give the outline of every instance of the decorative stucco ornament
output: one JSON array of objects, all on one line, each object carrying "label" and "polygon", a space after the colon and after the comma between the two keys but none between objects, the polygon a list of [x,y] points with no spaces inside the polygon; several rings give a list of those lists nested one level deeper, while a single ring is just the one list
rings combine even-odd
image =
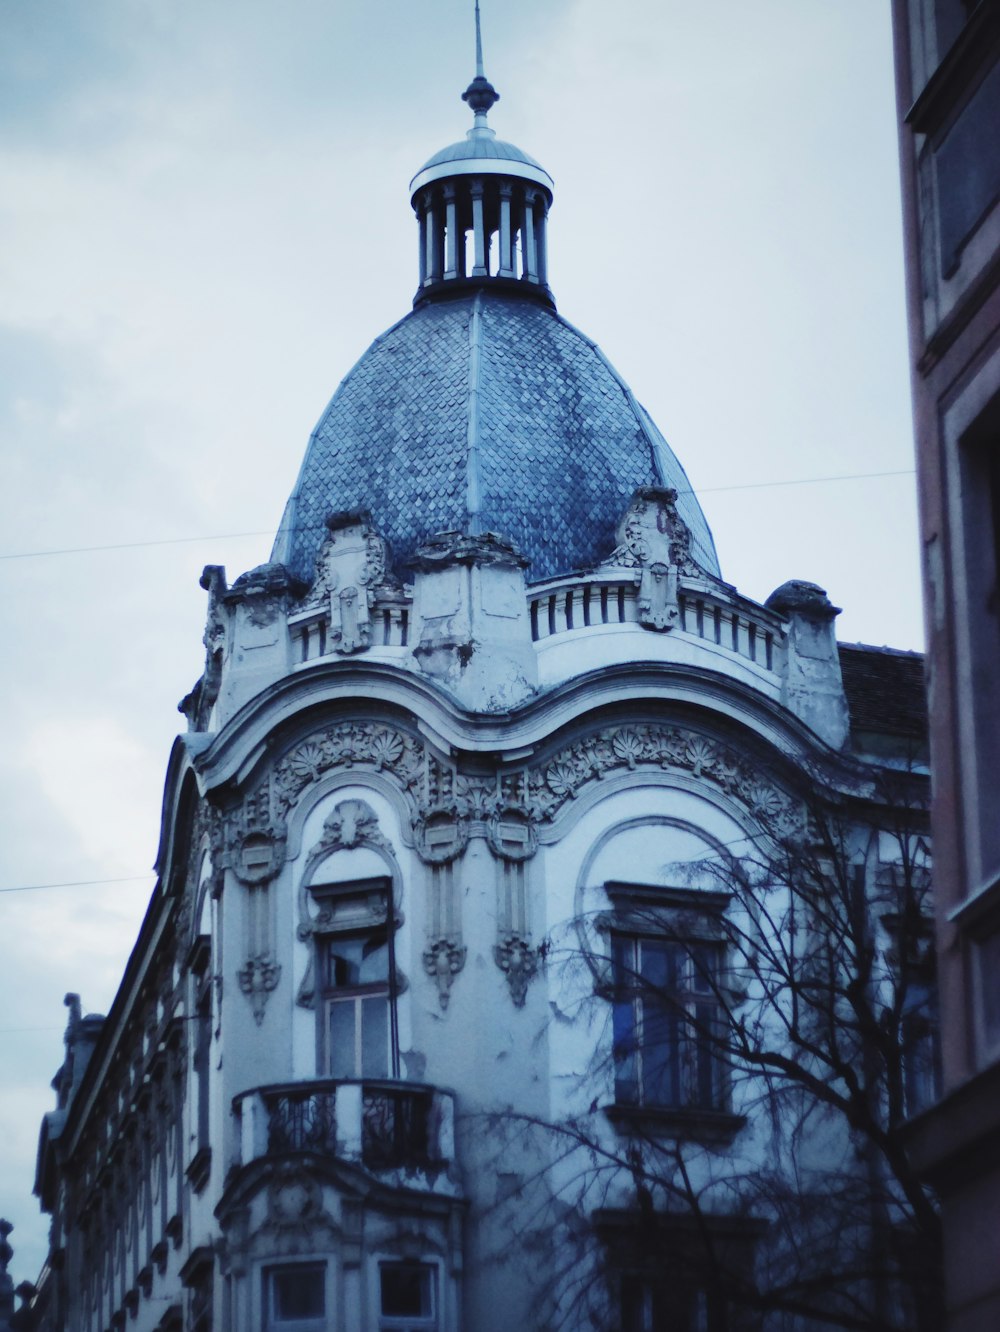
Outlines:
[{"label": "decorative stucco ornament", "polygon": [[417,852],[425,863],[436,865],[448,863],[462,854],[468,842],[469,832],[466,820],[458,816],[456,805],[443,809],[421,809],[413,825]]},{"label": "decorative stucco ornament", "polygon": [[286,832],[283,818],[272,816],[269,784],[265,783],[245,800],[237,815],[229,819],[226,827],[225,846],[222,862],[246,886],[259,886],[266,884],[280,872],[285,860]]},{"label": "decorative stucco ornament", "polygon": [[451,986],[456,975],[463,969],[467,954],[467,949],[452,938],[444,937],[429,943],[422,954],[423,965],[428,975],[436,982],[440,1006],[444,1011],[448,1008]]},{"label": "decorative stucco ornament", "polygon": [[237,975],[241,992],[249,998],[256,1025],[261,1026],[264,1019],[265,1009],[269,995],[276,989],[281,977],[281,966],[275,962],[271,954],[261,954],[248,959]]},{"label": "decorative stucco ornament", "polygon": [[795,835],[805,829],[806,817],[805,805],[766,780],[749,755],[743,755],[711,737],[676,726],[643,724],[592,733],[557,751],[545,764],[528,770],[529,795],[526,803],[533,816],[546,822],[553,820],[568,801],[576,798],[584,788],[618,770],[632,772],[643,769],[684,772],[702,780],[740,801],[768,831],[781,836]]},{"label": "decorative stucco ornament", "polygon": [[329,533],[317,556],[315,579],[307,599],[310,605],[329,605],[330,622],[328,649],[344,656],[367,649],[371,642],[371,611],[376,599],[376,590],[386,582],[390,557],[388,545],[371,523],[371,516],[366,510],[350,510],[333,514],[326,520]]},{"label": "decorative stucco ornament", "polygon": [[378,817],[367,803],[359,799],[351,799],[338,804],[324,822],[323,835],[316,849],[320,854],[342,849],[351,849],[366,845],[383,847],[388,845],[387,840],[378,828]]},{"label": "decorative stucco ornament", "polygon": [[487,824],[487,840],[494,855],[505,860],[517,862],[530,859],[537,849],[538,842],[536,827],[528,812],[522,807],[509,803],[496,811]]},{"label": "decorative stucco ornament", "polygon": [[405,792],[411,792],[419,785],[424,774],[424,746],[413,737],[378,723],[344,723],[317,733],[293,748],[277,765],[274,774],[276,806],[283,815],[307,787],[334,768],[370,765],[377,772],[388,771]]},{"label": "decorative stucco ornament", "polygon": [[[387,869],[395,864],[390,841],[381,831],[375,811],[363,800],[354,798],[339,802],[325,819],[321,836],[306,858],[298,894],[298,910],[299,920],[296,932],[299,942],[308,943],[317,931],[330,927],[333,916],[330,903],[321,903],[315,913],[316,901],[311,891],[311,881],[317,866],[335,852],[366,847],[381,852],[387,861]],[[308,964],[296,997],[298,1006],[312,1009],[315,1002],[315,966],[311,949]],[[382,891],[374,891],[367,896],[365,904],[367,915],[364,924],[377,924],[387,919],[389,909]]]},{"label": "decorative stucco ornament", "polygon": [[679,575],[698,576],[701,572],[691,554],[691,531],[677,512],[677,491],[669,488],[645,487],[636,490],[617,530],[617,545],[603,566],[632,568],[638,571],[638,618],[642,626],[658,631],[670,631],[679,622],[678,583]]},{"label": "decorative stucco ornament", "polygon": [[525,937],[514,931],[504,935],[494,949],[494,957],[497,965],[506,977],[512,999],[516,1007],[524,1007],[528,985],[537,972],[538,964],[538,954]]},{"label": "decorative stucco ornament", "polygon": [[187,717],[190,731],[201,732],[208,729],[212,711],[220,692],[227,637],[227,618],[223,601],[227,588],[224,567],[216,565],[206,565],[200,579],[200,586],[208,592],[208,602],[203,640],[206,654],[203,674],[191,692],[178,705],[178,710]]}]

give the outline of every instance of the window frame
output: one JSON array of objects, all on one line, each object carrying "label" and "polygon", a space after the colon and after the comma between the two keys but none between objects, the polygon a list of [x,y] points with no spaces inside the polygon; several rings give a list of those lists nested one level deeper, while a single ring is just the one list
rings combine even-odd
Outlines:
[{"label": "window frame", "polygon": [[[380,1258],[376,1264],[375,1286],[379,1332],[442,1332],[441,1307],[441,1271],[438,1263],[421,1259]],[[386,1314],[383,1310],[382,1276],[385,1270],[394,1269],[415,1269],[427,1274],[431,1308],[429,1315],[398,1315]]]},{"label": "window frame", "polygon": [[[648,932],[638,933],[616,929],[611,932],[612,966],[614,977],[614,1028],[615,1098],[618,1105],[654,1110],[712,1112],[727,1109],[728,1101],[723,1065],[705,1027],[718,1028],[720,1003],[717,994],[724,966],[723,947],[719,942]],[[661,956],[672,979],[661,986],[649,979],[657,953]],[[619,1039],[619,1015],[630,1014],[630,1048],[623,1056]],[[654,1087],[654,1081],[673,1084],[673,1091],[662,1096]],[[650,1030],[655,1026],[666,1033],[662,1041]],[[634,1071],[626,1076],[621,1066],[630,1061]],[[665,1053],[662,1062],[655,1058],[658,1049]],[[712,1084],[705,1096],[704,1083]]]},{"label": "window frame", "polygon": [[[698,1008],[712,1008],[714,1015],[706,1020],[714,1025],[724,1023],[723,1000],[730,963],[722,919],[733,895],[715,890],[684,889],[609,881],[604,886],[613,909],[599,917],[598,927],[607,939],[607,983],[603,989],[612,1006],[613,1111],[618,1114],[724,1122],[735,1131],[743,1121],[732,1113],[729,1068],[723,1052],[699,1027]],[[648,1094],[643,1067],[650,1046],[643,1040],[652,1005],[643,991],[642,945],[676,951],[674,967],[684,972],[681,986],[675,993],[677,1094],[662,1100]],[[616,1021],[631,1006],[637,1068],[631,1078],[621,1076]],[[699,951],[713,960],[705,986],[697,985]],[[705,1060],[713,1089],[706,1099],[698,1091],[705,1073]],[[622,974],[621,951],[632,948],[632,965]],[[625,1090],[631,1081],[634,1093]]]},{"label": "window frame", "polygon": [[591,1215],[596,1233],[604,1248],[609,1298],[619,1320],[620,1332],[713,1332],[734,1332],[756,1324],[755,1310],[740,1303],[737,1293],[752,1283],[756,1248],[769,1223],[757,1218],[704,1213],[700,1216],[655,1211],[644,1215],[632,1210],[598,1209]]},{"label": "window frame", "polygon": [[[313,932],[314,964],[316,979],[317,1045],[317,1068],[321,1075],[348,1081],[400,1079],[400,1066],[397,1001],[400,987],[396,962],[395,936],[401,922],[396,910],[393,883],[388,875],[339,883],[311,885],[309,890],[321,910]],[[387,956],[386,981],[362,982],[352,985],[331,983],[329,975],[330,950],[339,942],[373,939],[384,934]],[[364,1043],[364,1000],[384,997],[386,1005],[386,1070],[366,1073],[363,1065]],[[331,1028],[333,1004],[354,1004],[355,1050],[350,1073],[334,1073]],[[372,904],[375,898],[381,898],[381,906],[376,909]]]},{"label": "window frame", "polygon": [[[320,1258],[306,1258],[292,1262],[269,1263],[261,1268],[262,1332],[327,1332],[332,1304],[329,1287],[330,1277],[328,1261]],[[278,1318],[275,1309],[275,1276],[296,1272],[320,1272],[323,1298],[323,1308],[321,1313],[300,1318]]]}]

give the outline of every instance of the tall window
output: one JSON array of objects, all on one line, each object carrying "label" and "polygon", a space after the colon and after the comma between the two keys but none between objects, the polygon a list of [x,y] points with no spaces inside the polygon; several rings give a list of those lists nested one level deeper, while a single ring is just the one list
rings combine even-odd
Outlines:
[{"label": "tall window", "polygon": [[933,982],[914,982],[908,986],[901,1026],[902,1063],[904,1110],[907,1117],[912,1117],[929,1107],[940,1096],[940,1061],[938,1043],[938,1026],[936,992]]},{"label": "tall window", "polygon": [[263,1276],[263,1296],[265,1319],[265,1332],[326,1332],[326,1269],[323,1263],[300,1263],[265,1269]]},{"label": "tall window", "polygon": [[719,1030],[718,990],[722,955],[719,943],[612,933],[612,958],[614,975],[613,1042],[616,1100],[621,1105],[667,1108],[723,1109],[725,1097],[724,1070],[716,1049]]},{"label": "tall window", "polygon": [[379,1267],[380,1321],[380,1332],[437,1332],[439,1325],[436,1296],[436,1269],[428,1264],[413,1262],[384,1262]]},{"label": "tall window", "polygon": [[317,962],[321,991],[320,1018],[320,1062],[331,1078],[385,1078],[398,1076],[395,1000],[394,932],[390,922],[391,882],[380,879],[343,887],[312,890],[322,900],[327,919],[323,933],[317,935]]}]

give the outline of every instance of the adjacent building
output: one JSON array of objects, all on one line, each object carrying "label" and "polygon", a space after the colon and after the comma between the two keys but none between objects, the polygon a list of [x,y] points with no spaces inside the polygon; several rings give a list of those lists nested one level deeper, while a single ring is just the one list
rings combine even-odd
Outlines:
[{"label": "adjacent building", "polygon": [[413,310],[375,341],[339,387],[312,436],[269,563],[228,582],[221,567],[206,568],[205,673],[181,705],[189,726],[167,767],[157,887],[110,1014],[87,1017],[73,995],[55,1107],[42,1125],[36,1191],[52,1219],[50,1259],[27,1308],[37,1330],[155,1332],[497,1332],[510,1326],[635,1331],[817,1326],[930,1327],[915,1271],[933,1283],[933,1206],[897,1149],[896,1126],[934,1093],[933,1006],[926,940],[927,861],[925,726],[920,656],[836,642],[836,608],[816,585],[791,579],[761,606],[724,581],[704,513],[668,443],[596,344],[558,314],[548,280],[548,219],[555,186],[544,168],[489,127],[496,93],[481,68],[464,96],[475,118],[466,137],[431,157],[411,182],[420,261]]},{"label": "adjacent building", "polygon": [[895,0],[894,13],[911,355],[927,621],[944,1089],[943,1101],[914,1127],[913,1155],[941,1191],[951,1329],[962,1332],[1000,1327],[1000,931],[1000,283],[1000,6],[992,0]]}]

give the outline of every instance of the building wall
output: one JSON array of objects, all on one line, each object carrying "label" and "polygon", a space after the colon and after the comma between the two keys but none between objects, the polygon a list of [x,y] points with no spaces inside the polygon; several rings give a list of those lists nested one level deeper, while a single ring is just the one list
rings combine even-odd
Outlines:
[{"label": "building wall", "polygon": [[926,602],[942,1036],[945,1099],[935,1113],[914,1127],[913,1151],[943,1195],[951,1328],[994,1328],[1000,1321],[1000,1174],[989,1145],[1000,1127],[996,1086],[1000,1053],[1000,663],[1000,599],[997,582],[1000,523],[1000,245],[1000,14],[995,4],[946,0],[895,0],[894,14],[911,358]]}]

